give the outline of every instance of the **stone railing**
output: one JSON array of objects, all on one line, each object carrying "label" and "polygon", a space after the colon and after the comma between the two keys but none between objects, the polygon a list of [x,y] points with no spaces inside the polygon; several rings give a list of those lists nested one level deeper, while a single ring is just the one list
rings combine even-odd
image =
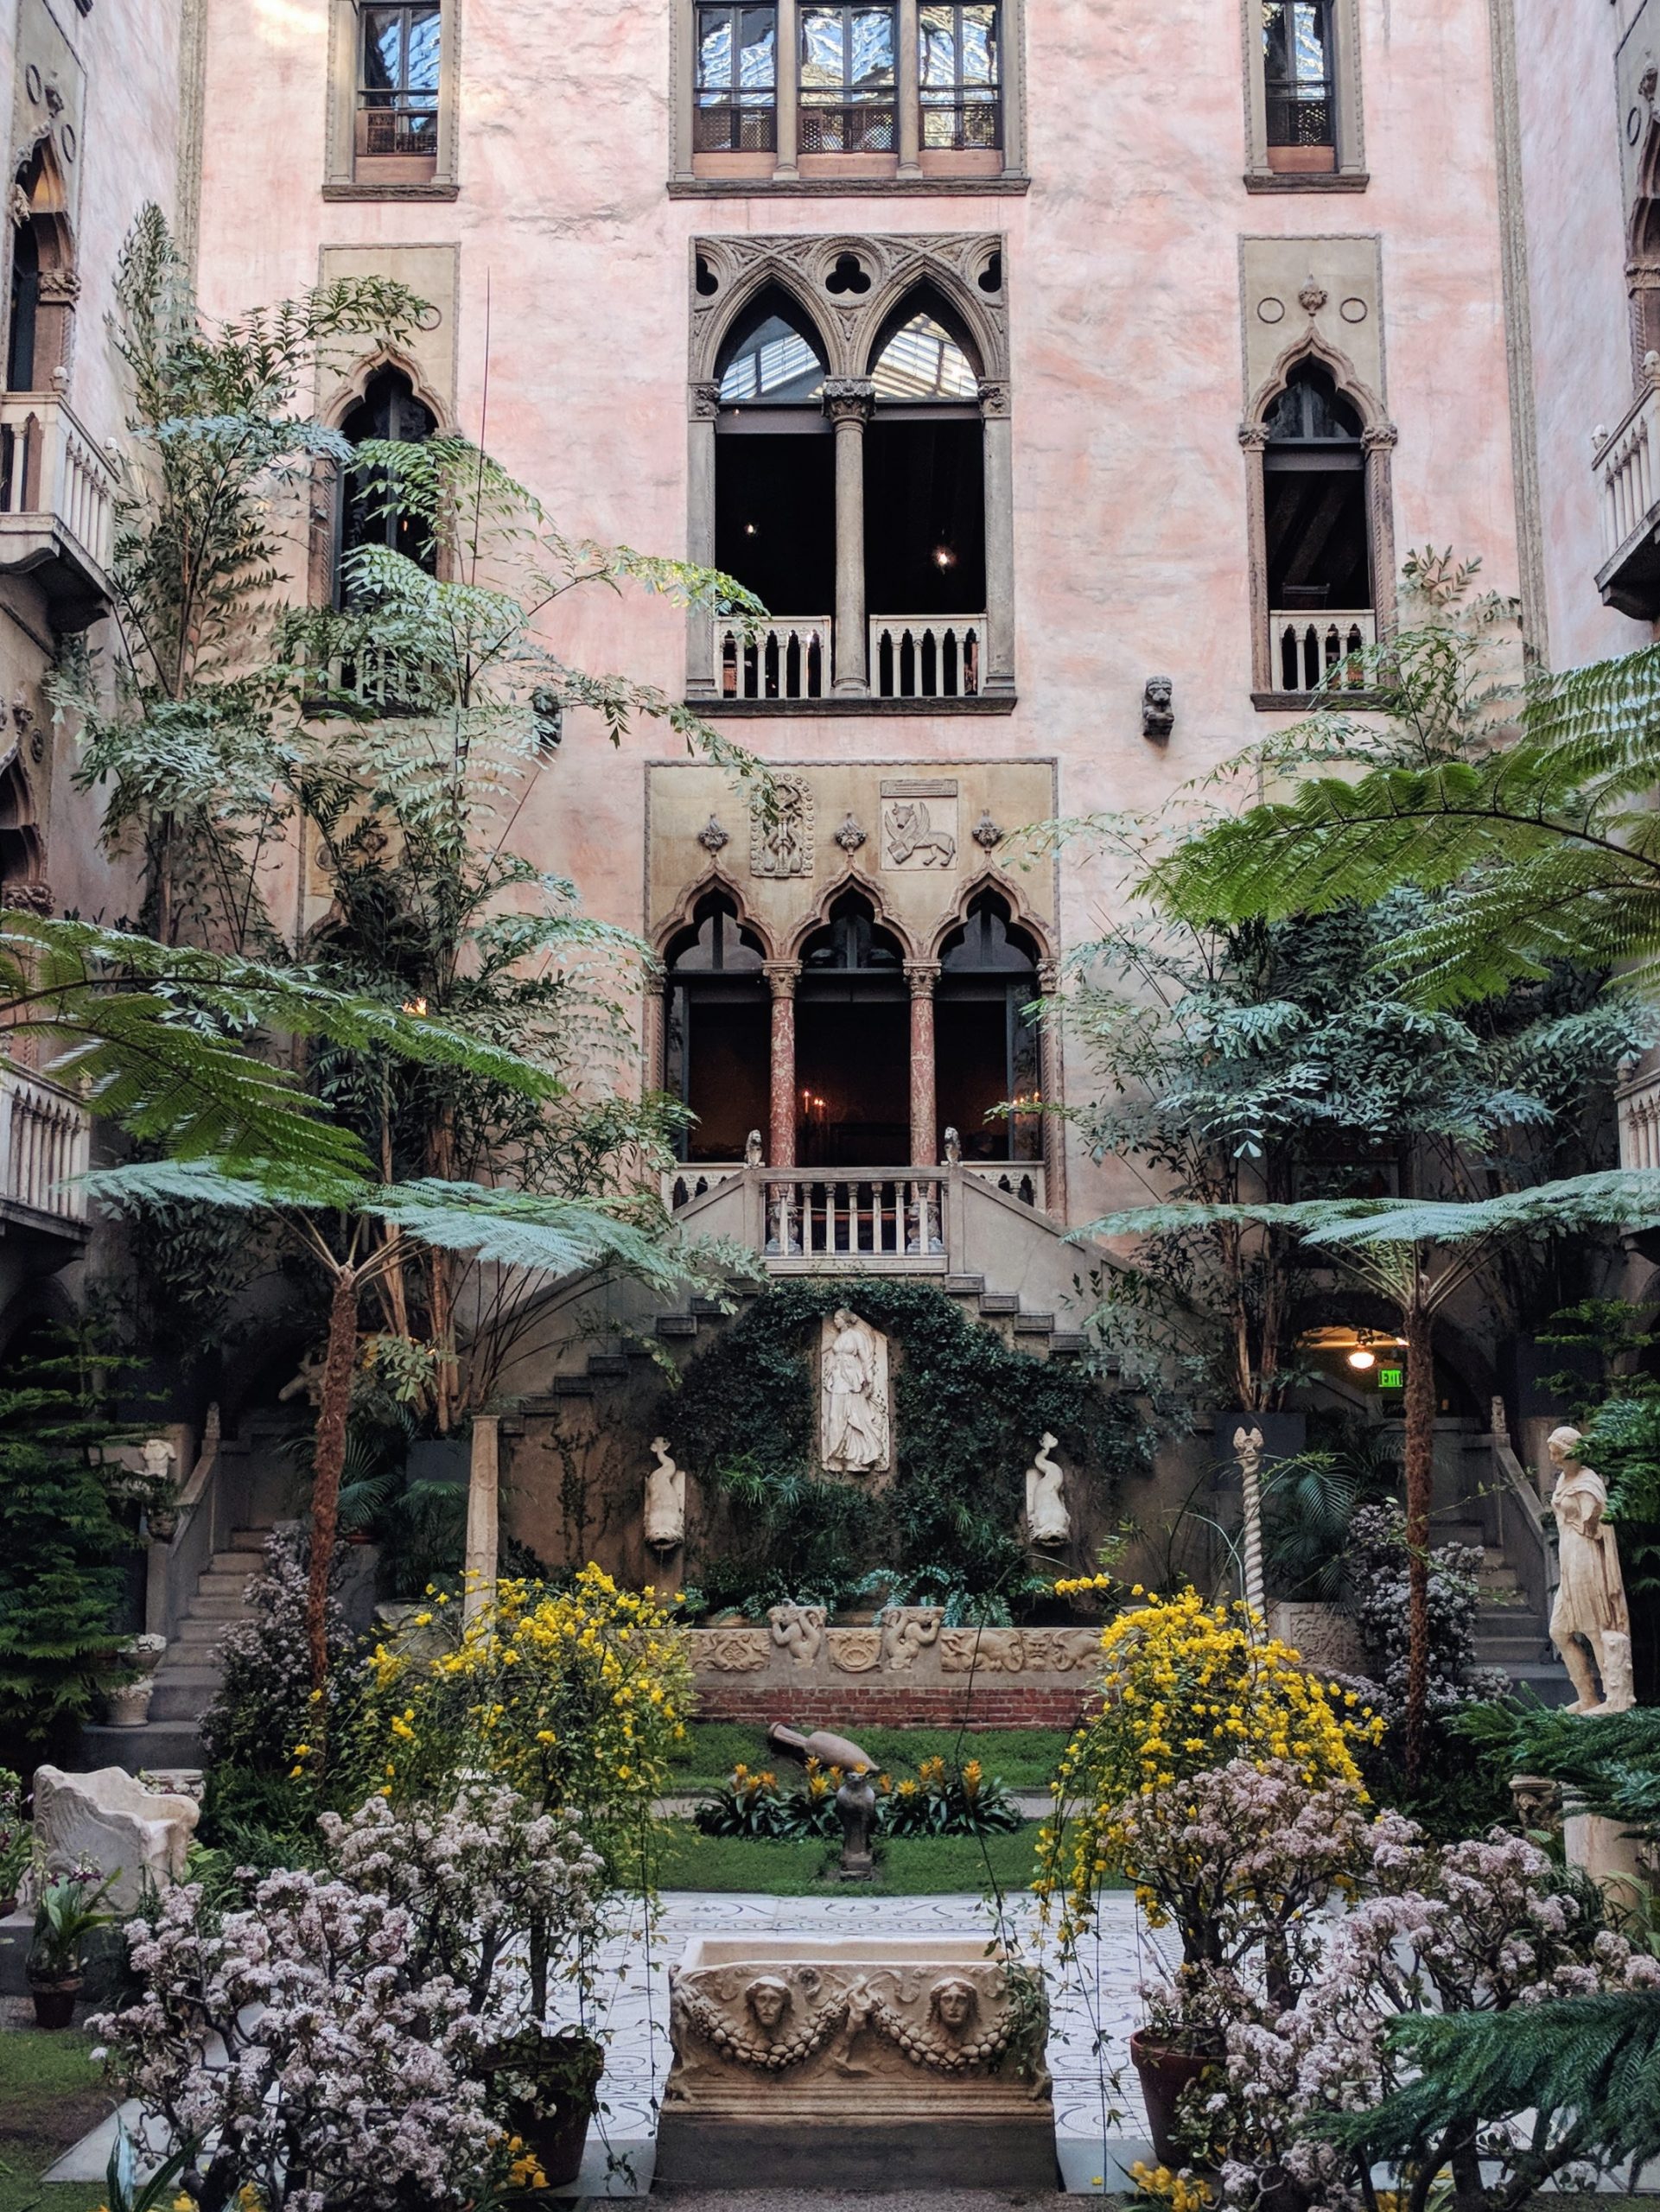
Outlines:
[{"label": "stone railing", "polygon": [[1339,681],[1344,689],[1364,689],[1364,674],[1358,661],[1345,668],[1345,664],[1376,642],[1376,615],[1371,609],[1269,613],[1271,681],[1273,690],[1294,694],[1311,693],[1343,668]]},{"label": "stone railing", "polygon": [[945,1252],[942,1177],[924,1170],[850,1169],[768,1174],[765,1186],[766,1254],[781,1260],[868,1259],[888,1262],[943,1262]]},{"label": "stone railing", "polygon": [[1593,461],[1602,514],[1605,562],[1612,563],[1631,537],[1646,527],[1660,494],[1660,390],[1650,374],[1630,409],[1611,433],[1599,429],[1593,435]]},{"label": "stone railing", "polygon": [[817,698],[830,690],[831,623],[828,618],[799,618],[760,623],[752,629],[739,622],[717,621],[715,630],[716,689],[721,698],[743,700]]},{"label": "stone railing", "polygon": [[868,618],[869,688],[875,696],[932,698],[976,696],[980,692],[982,651],[987,628],[984,613],[947,616],[883,615]]},{"label": "stone railing", "polygon": [[1617,1087],[1616,1096],[1619,1161],[1623,1169],[1660,1169],[1660,1068],[1637,1074]]},{"label": "stone railing", "polygon": [[86,1193],[79,1180],[89,1166],[91,1120],[86,1109],[73,1095],[41,1076],[0,1063],[0,1202],[61,1225],[69,1233],[80,1233],[88,1216]]},{"label": "stone railing", "polygon": [[964,1163],[964,1174],[972,1177],[1042,1211],[1046,1208],[1046,1173],[1044,1166],[1040,1162],[998,1161]]},{"label": "stone railing", "polygon": [[0,396],[0,570],[27,573],[46,597],[50,620],[68,632],[84,629],[106,612],[110,588],[107,572],[113,549],[116,472],[111,459],[56,393],[15,393]]}]

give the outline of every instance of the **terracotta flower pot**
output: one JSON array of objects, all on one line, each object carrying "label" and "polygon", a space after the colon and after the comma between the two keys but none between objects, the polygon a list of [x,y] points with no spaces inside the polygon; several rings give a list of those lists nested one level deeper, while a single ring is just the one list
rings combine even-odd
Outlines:
[{"label": "terracotta flower pot", "polygon": [[76,1974],[48,1980],[30,1978],[29,1984],[37,2027],[48,2031],[63,2031],[72,2026],[75,2005],[83,1986],[83,1975]]},{"label": "terracotta flower pot", "polygon": [[1176,2135],[1178,2102],[1184,2091],[1193,2085],[1215,2061],[1216,2053],[1187,2050],[1145,2030],[1137,2030],[1129,2037],[1130,2055],[1140,2081],[1154,2148],[1160,2162],[1174,2169],[1186,2163],[1186,2156]]}]

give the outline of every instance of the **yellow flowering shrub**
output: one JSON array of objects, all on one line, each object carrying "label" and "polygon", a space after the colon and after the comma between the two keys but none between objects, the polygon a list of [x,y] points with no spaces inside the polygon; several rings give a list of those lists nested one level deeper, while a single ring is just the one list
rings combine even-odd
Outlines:
[{"label": "yellow flowering shrub", "polygon": [[1103,1877],[1136,1872],[1128,1862],[1141,1802],[1188,1779],[1241,1760],[1294,1776],[1311,1789],[1338,1783],[1360,1787],[1354,1749],[1377,1741],[1383,1724],[1349,1694],[1309,1673],[1293,1648],[1262,1634],[1262,1624],[1242,1603],[1210,1605],[1192,1588],[1167,1599],[1154,1597],[1115,1618],[1103,1631],[1103,1708],[1075,1732],[1053,1781],[1057,1815],[1040,1833],[1038,1894],[1063,1903],[1063,1931],[1070,1932],[1089,1918]]},{"label": "yellow flowering shrub", "polygon": [[690,1662],[671,1610],[650,1589],[631,1592],[590,1562],[563,1591],[524,1581],[501,1580],[492,1602],[465,1620],[461,1605],[437,1604],[410,1624],[414,1632],[381,1643],[371,1656],[365,1714],[370,1771],[384,1794],[395,1799],[436,1798],[458,1773],[487,1771],[542,1808],[579,1810],[589,1840],[606,1851],[605,1831],[633,1828],[665,1784],[671,1747],[683,1739],[693,1695]]}]

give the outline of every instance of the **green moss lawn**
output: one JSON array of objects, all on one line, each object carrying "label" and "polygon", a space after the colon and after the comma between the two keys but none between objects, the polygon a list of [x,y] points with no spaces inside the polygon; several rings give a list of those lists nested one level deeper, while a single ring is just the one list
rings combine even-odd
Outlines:
[{"label": "green moss lawn", "polygon": [[88,2212],[103,2201],[103,2188],[93,2184],[40,2185],[39,2176],[76,2139],[108,2114],[112,2101],[90,2058],[92,2038],[75,2031],[52,2034],[23,2029],[0,2032],[0,2212],[22,2212],[37,2206],[40,2212]]},{"label": "green moss lawn", "polygon": [[[1012,1789],[1036,1789],[1046,1787],[1068,1739],[1065,1731],[1050,1729],[969,1732],[944,1729],[874,1729],[847,1731],[883,1770],[899,1777],[913,1776],[923,1759],[939,1756],[949,1763],[975,1758]],[[800,1771],[795,1763],[769,1750],[764,1727],[744,1723],[715,1722],[691,1724],[667,1785],[677,1793],[718,1787],[738,1763],[773,1769],[784,1784]]]}]

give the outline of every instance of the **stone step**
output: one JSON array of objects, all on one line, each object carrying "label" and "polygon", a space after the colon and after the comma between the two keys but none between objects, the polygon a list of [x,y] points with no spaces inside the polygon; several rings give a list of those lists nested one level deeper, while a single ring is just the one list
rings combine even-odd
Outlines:
[{"label": "stone step", "polygon": [[1531,1662],[1511,1667],[1507,1670],[1517,1687],[1529,1688],[1546,1706],[1562,1707],[1573,1702],[1574,1694],[1570,1679],[1560,1663]]},{"label": "stone step", "polygon": [[274,1531],[270,1525],[236,1529],[231,1532],[228,1548],[231,1552],[263,1554],[265,1544]]},{"label": "stone step", "polygon": [[1056,1329],[1051,1335],[1050,1349],[1053,1355],[1078,1355],[1085,1352],[1089,1347],[1089,1338],[1087,1332]]},{"label": "stone step", "polygon": [[230,1623],[226,1619],[200,1618],[188,1613],[176,1626],[174,1640],[175,1644],[209,1647],[215,1646]]},{"label": "stone step", "polygon": [[983,1315],[1002,1317],[1017,1315],[1021,1310],[1018,1294],[982,1293],[979,1299],[980,1310]]},{"label": "stone step", "polygon": [[621,1353],[595,1353],[589,1354],[585,1371],[589,1377],[624,1376],[627,1374],[629,1363],[626,1355]]},{"label": "stone step", "polygon": [[1506,1563],[1485,1561],[1478,1571],[1477,1578],[1483,1590],[1499,1590],[1519,1589],[1519,1581],[1516,1570]]},{"label": "stone step", "polygon": [[217,1669],[181,1668],[172,1673],[157,1671],[149,1708],[150,1722],[197,1721],[220,1688],[223,1675]]},{"label": "stone step", "polygon": [[1032,1312],[1017,1313],[1013,1326],[1016,1334],[1048,1335],[1053,1331],[1055,1317],[1053,1313]]},{"label": "stone step", "polygon": [[251,1578],[245,1571],[210,1567],[199,1578],[196,1597],[232,1598],[240,1602]]},{"label": "stone step", "polygon": [[1514,1666],[1547,1662],[1548,1656],[1541,1635],[1485,1636],[1479,1632],[1474,1638],[1473,1649],[1476,1662],[1482,1666],[1501,1668],[1509,1672]]},{"label": "stone step", "polygon": [[149,1769],[201,1766],[202,1754],[199,1731],[194,1720],[151,1721],[141,1728],[118,1728],[94,1725],[83,1728],[76,1756],[80,1767],[86,1771],[112,1764],[135,1774]]},{"label": "stone step", "polygon": [[697,1317],[690,1313],[658,1314],[655,1325],[656,1334],[660,1338],[696,1338],[699,1325]]},{"label": "stone step", "polygon": [[946,1295],[963,1297],[980,1297],[985,1291],[985,1279],[983,1274],[947,1274],[943,1280],[942,1287]]},{"label": "stone step", "polygon": [[690,1302],[690,1313],[695,1319],[719,1320],[727,1318],[724,1306],[721,1300],[703,1296],[694,1296]]},{"label": "stone step", "polygon": [[187,1618],[225,1622],[252,1617],[251,1610],[245,1603],[240,1589],[218,1593],[200,1593],[189,1602]]}]

